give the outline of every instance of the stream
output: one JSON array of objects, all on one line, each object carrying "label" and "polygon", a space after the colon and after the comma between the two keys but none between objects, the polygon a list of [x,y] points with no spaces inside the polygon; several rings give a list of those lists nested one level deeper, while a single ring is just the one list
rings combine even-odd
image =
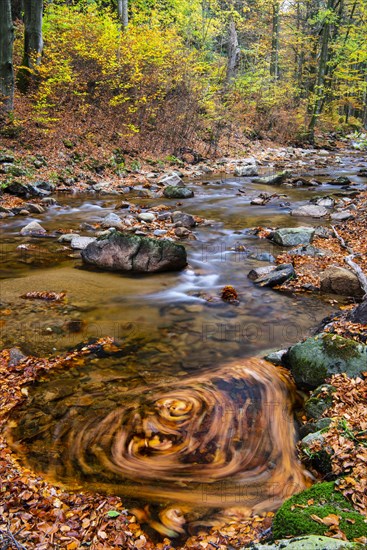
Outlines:
[{"label": "stream", "polygon": [[[251,178],[238,178],[229,175],[190,181],[195,197],[184,200],[178,209],[214,221],[194,229],[196,240],[182,241],[187,249],[189,265],[183,272],[133,276],[90,270],[82,266],[79,253],[51,238],[20,237],[19,230],[31,220],[37,220],[51,233],[59,228],[79,231],[81,223],[94,224],[111,212],[121,197],[87,195],[57,196],[57,204],[38,216],[3,219],[0,248],[2,262],[0,299],[2,308],[1,343],[3,347],[18,346],[27,354],[42,355],[63,353],[83,341],[111,335],[121,348],[118,354],[93,356],[74,370],[49,374],[29,389],[29,399],[14,412],[11,428],[14,447],[27,465],[53,479],[74,488],[87,488],[125,496],[128,503],[152,501],[164,505],[153,527],[168,535],[183,532],[183,522],[175,502],[192,522],[197,519],[193,511],[237,506],[259,512],[275,509],[287,495],[308,485],[307,475],[296,460],[294,450],[295,431],[291,410],[295,399],[294,388],[282,371],[253,359],[304,339],[321,320],[335,309],[335,304],[314,294],[293,295],[258,287],[246,276],[251,269],[268,264],[250,256],[265,252],[277,256],[283,249],[254,235],[251,229],[258,226],[287,227],[329,223],[318,219],[292,217],[289,210],[307,203],[312,197],[341,192],[340,187],[324,184],[317,187],[288,188],[251,183]],[[346,174],[361,188],[367,180],[356,176],[357,168],[367,166],[360,158],[342,156],[337,168],[305,170],[303,176],[325,181]],[[58,303],[21,299],[22,294],[33,291],[66,292],[66,301]],[[211,296],[218,297],[224,285],[233,285],[239,294],[239,305],[206,299]],[[127,195],[122,198],[147,209],[160,204],[175,205],[175,201],[162,198],[144,199]],[[250,205],[251,200],[263,192],[284,194],[263,206]],[[32,245],[28,250],[18,247],[26,242]]]}]

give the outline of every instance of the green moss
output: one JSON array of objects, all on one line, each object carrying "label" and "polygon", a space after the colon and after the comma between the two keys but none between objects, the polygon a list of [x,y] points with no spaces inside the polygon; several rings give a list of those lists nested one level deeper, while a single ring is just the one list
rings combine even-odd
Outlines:
[{"label": "green moss", "polygon": [[[363,536],[367,536],[367,522],[366,518],[354,510],[351,504],[345,499],[343,495],[335,491],[335,484],[332,482],[317,484],[305,491],[296,495],[284,502],[276,514],[273,525],[273,534],[275,539],[280,539],[288,536],[311,535],[324,535],[329,531],[329,527],[319,523],[311,518],[313,514],[321,518],[334,514],[340,517],[340,528],[345,534],[349,541]],[[312,500],[313,504],[307,504]],[[347,521],[351,519],[354,523]]]},{"label": "green moss", "polygon": [[343,338],[334,334],[325,334],[322,339],[325,352],[330,356],[344,359],[345,360],[351,359],[359,356],[358,343],[353,340]]}]

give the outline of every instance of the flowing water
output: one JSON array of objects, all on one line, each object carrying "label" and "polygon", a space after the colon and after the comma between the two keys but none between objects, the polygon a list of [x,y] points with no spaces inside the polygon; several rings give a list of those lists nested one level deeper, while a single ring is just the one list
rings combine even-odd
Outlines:
[{"label": "flowing water", "polygon": [[[291,412],[295,391],[285,372],[251,357],[264,355],[267,350],[283,348],[306,336],[333,308],[329,303],[311,295],[295,296],[256,287],[246,276],[252,267],[264,265],[244,252],[235,252],[237,243],[254,253],[263,252],[277,254],[282,250],[268,241],[256,239],[250,228],[260,226],[319,225],[320,221],[290,217],[286,201],[297,207],[314,196],[339,191],[336,187],[289,189],[251,184],[243,178],[226,177],[192,184],[196,197],[184,201],[179,209],[214,220],[214,224],[195,229],[196,241],[186,241],[190,266],[181,273],[135,276],[98,272],[83,268],[78,254],[51,238],[35,239],[19,237],[19,229],[30,220],[21,218],[3,220],[1,301],[4,312],[1,337],[3,345],[19,345],[26,353],[43,354],[62,352],[87,339],[113,335],[121,350],[108,356],[93,356],[69,372],[55,372],[32,386],[29,399],[13,414],[12,435],[14,446],[29,466],[71,486],[86,487],[124,496],[129,500],[158,501],[163,507],[154,527],[164,533],[182,532],[183,513],[188,520],[193,509],[215,509],[235,507],[259,512],[276,508],[285,497],[307,485],[305,474],[296,460],[294,448],[295,432]],[[59,205],[36,217],[50,233],[60,228],[78,230],[81,222],[94,223],[113,211],[119,199],[82,196],[59,198]],[[66,291],[67,301],[60,303],[29,301],[19,297],[28,291]],[[239,295],[239,305],[207,301],[207,296],[218,296],[223,285],[234,285]],[[259,208],[249,202],[262,191],[287,194]],[[126,198],[147,208],[164,203],[173,205],[169,200]],[[29,242],[29,250],[17,249],[18,244]],[[349,165],[336,175],[354,172]],[[352,176],[359,184],[366,182]]]}]

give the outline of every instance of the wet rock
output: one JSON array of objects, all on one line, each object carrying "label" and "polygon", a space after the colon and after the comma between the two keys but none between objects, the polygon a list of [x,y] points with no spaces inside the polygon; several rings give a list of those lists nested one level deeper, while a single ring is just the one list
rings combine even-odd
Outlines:
[{"label": "wet rock", "polygon": [[291,215],[294,216],[320,218],[325,216],[328,215],[328,211],[325,207],[316,205],[309,204],[311,205],[304,205],[296,209],[292,210]]},{"label": "wet rock", "polygon": [[190,198],[194,196],[194,192],[186,187],[182,186],[174,186],[170,185],[164,188],[163,194],[166,198],[175,199],[183,199]]},{"label": "wet rock", "polygon": [[39,214],[44,212],[45,211],[43,207],[41,205],[32,203],[28,203],[24,204],[25,209],[26,209],[31,213],[37,213]]},{"label": "wet rock", "polygon": [[260,286],[265,287],[272,287],[283,284],[287,280],[296,276],[296,274],[292,264],[282,264],[274,268],[270,273],[259,277],[254,282]]},{"label": "wet rock", "polygon": [[51,197],[45,197],[41,199],[41,202],[49,206],[56,205],[57,203],[56,199],[55,199]]},{"label": "wet rock", "polygon": [[300,439],[302,439],[308,435],[312,433],[316,433],[329,427],[332,422],[332,418],[320,418],[320,419],[316,421],[308,422],[300,427],[299,430],[299,435]]},{"label": "wet rock", "polygon": [[33,221],[31,222],[21,229],[20,234],[24,236],[41,236],[46,234],[47,232],[37,221]]},{"label": "wet rock", "polygon": [[328,181],[327,184],[332,185],[349,185],[352,183],[350,179],[349,178],[344,176],[340,176],[334,180]]},{"label": "wet rock", "polygon": [[234,171],[234,175],[240,177],[248,177],[257,176],[258,174],[258,169],[256,165],[249,165],[247,166],[236,166],[236,167]]},{"label": "wet rock", "polygon": [[96,239],[92,237],[74,235],[73,239],[71,241],[71,247],[74,249],[80,250],[84,250],[89,244],[94,242]]},{"label": "wet rock", "polygon": [[115,209],[126,209],[131,207],[130,203],[126,201],[122,201],[122,202],[116,205]]},{"label": "wet rock", "polygon": [[189,238],[192,234],[192,232],[188,229],[184,227],[177,227],[174,231],[175,235],[179,238],[181,239],[185,239]]},{"label": "wet rock", "polygon": [[263,177],[257,178],[252,181],[256,183],[267,185],[276,185],[280,184],[285,180],[287,176],[287,172],[282,172],[274,175]]},{"label": "wet rock", "polygon": [[310,202],[319,206],[322,206],[326,208],[330,208],[334,207],[335,203],[335,200],[331,197],[326,197],[328,196],[324,197],[317,197],[311,200]]},{"label": "wet rock", "polygon": [[[279,540],[275,543],[263,544],[258,543],[250,546],[251,550],[281,550],[285,549],[290,550],[362,550],[362,544],[350,542],[322,536],[314,535],[304,536]],[[241,550],[245,550],[243,547]]]},{"label": "wet rock", "polygon": [[122,221],[120,217],[116,214],[112,213],[110,213],[103,219],[101,225],[103,228],[107,228],[107,229],[111,227],[120,228],[122,227]]},{"label": "wet rock", "polygon": [[350,296],[358,298],[363,297],[364,293],[357,275],[347,269],[342,267],[332,266],[320,274],[320,288],[322,292],[344,296]]},{"label": "wet rock", "polygon": [[13,182],[6,187],[6,192],[12,195],[17,196],[24,198],[34,197],[39,196],[39,193],[36,187],[35,187],[30,184],[17,182]]},{"label": "wet rock", "polygon": [[282,246],[288,247],[292,247],[300,245],[306,245],[312,242],[315,233],[315,229],[310,227],[298,227],[296,228],[287,228],[277,229],[273,234],[272,238],[274,242]]},{"label": "wet rock", "polygon": [[300,389],[312,389],[316,388],[325,382],[325,380],[334,374],[345,373],[350,377],[356,377],[366,370],[367,358],[367,346],[363,344],[331,334],[321,333],[315,337],[309,338],[303,342],[298,343],[291,347],[284,358],[285,363],[292,373],[296,383]]},{"label": "wet rock", "polygon": [[154,221],[156,217],[155,214],[147,212],[146,213],[142,213],[138,215],[138,219],[141,221],[147,222],[149,223]]},{"label": "wet rock", "polygon": [[165,239],[159,240],[118,232],[114,232],[106,238],[100,239],[88,245],[81,253],[83,260],[85,264],[93,265],[106,270],[127,272],[148,273],[167,271],[175,271],[183,269],[187,264],[186,250],[183,246]]},{"label": "wet rock", "polygon": [[75,237],[79,237],[79,234],[71,233],[61,235],[58,239],[58,242],[63,243],[70,243]]},{"label": "wet rock", "polygon": [[167,230],[161,229],[156,229],[156,231],[155,229],[153,233],[154,235],[155,236],[162,236],[166,234],[167,232]]},{"label": "wet rock", "polygon": [[287,349],[281,349],[283,350],[278,350],[270,353],[264,357],[264,359],[277,366],[281,366],[283,364],[282,361],[284,356],[287,352]]},{"label": "wet rock", "polygon": [[166,175],[162,177],[159,181],[159,183],[163,184],[170,187],[183,186],[183,182],[181,178],[178,174],[172,174],[170,175]]},{"label": "wet rock", "polygon": [[275,269],[275,265],[268,265],[270,266],[266,266],[253,269],[248,273],[248,277],[249,279],[254,281],[259,278],[268,275]]},{"label": "wet rock", "polygon": [[184,227],[189,229],[196,226],[196,222],[193,216],[189,214],[179,211],[175,211],[172,215],[172,219],[173,223],[178,224],[179,224]]}]

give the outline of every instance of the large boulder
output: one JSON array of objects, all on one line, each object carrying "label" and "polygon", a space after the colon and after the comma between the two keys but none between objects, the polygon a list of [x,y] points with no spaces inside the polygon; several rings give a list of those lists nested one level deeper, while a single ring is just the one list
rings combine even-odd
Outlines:
[{"label": "large boulder", "polygon": [[356,377],[361,375],[361,373],[366,371],[367,365],[367,346],[363,344],[332,334],[322,333],[314,337],[309,338],[302,342],[296,344],[289,349],[284,359],[286,365],[291,371],[297,385],[301,389],[312,389],[316,388],[325,382],[325,380],[335,374],[345,373],[350,377]]},{"label": "large boulder", "polygon": [[168,240],[160,240],[149,238],[119,232],[115,232],[90,243],[81,253],[83,262],[88,265],[93,265],[99,268],[112,271],[144,273],[148,273],[168,271],[176,271],[184,268],[187,264],[187,259],[185,247]]},{"label": "large boulder", "polygon": [[41,236],[46,235],[47,231],[36,221],[31,221],[31,222],[21,229],[20,234],[23,236]]},{"label": "large boulder", "polygon": [[363,297],[364,293],[357,275],[345,268],[336,266],[331,266],[320,274],[320,288],[323,293],[336,294],[344,296],[350,296],[358,298]]},{"label": "large boulder", "polygon": [[254,179],[253,182],[256,183],[267,185],[279,185],[285,180],[287,176],[287,172],[282,172],[268,176],[263,177]]},{"label": "large boulder", "polygon": [[347,319],[352,322],[355,323],[364,324],[362,325],[367,325],[367,299],[365,299],[358,307],[353,310],[347,315]]},{"label": "large boulder", "polygon": [[327,482],[325,483],[319,483],[307,490],[297,494],[285,501],[276,513],[273,524],[273,535],[275,539],[280,539],[291,536],[314,535],[325,536],[330,530],[331,523],[326,520],[325,523],[315,518],[323,519],[327,517],[332,521],[334,517],[339,523],[339,528],[346,536],[351,541],[367,535],[367,525],[364,516],[355,511],[351,503],[340,493],[335,490],[335,486],[333,482]]},{"label": "large boulder", "polygon": [[164,189],[163,194],[166,198],[175,199],[181,199],[190,198],[194,196],[194,192],[190,189],[184,186],[169,185]]},{"label": "large boulder", "polygon": [[287,247],[291,247],[301,245],[306,245],[312,242],[315,233],[315,229],[310,227],[298,227],[296,228],[284,228],[274,231],[272,238],[275,243]]},{"label": "large boulder", "polygon": [[258,174],[258,169],[256,165],[249,165],[245,166],[238,166],[235,168],[234,175],[240,177],[248,177],[257,176]]}]

